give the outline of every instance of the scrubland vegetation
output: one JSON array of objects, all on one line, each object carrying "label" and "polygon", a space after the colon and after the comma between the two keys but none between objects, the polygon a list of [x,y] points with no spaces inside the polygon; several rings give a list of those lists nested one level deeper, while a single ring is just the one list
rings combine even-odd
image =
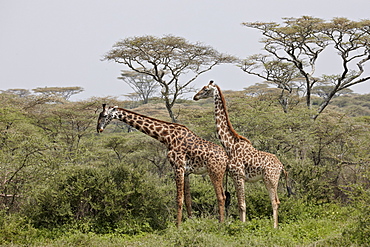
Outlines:
[{"label": "scrubland vegetation", "polygon": [[[238,219],[236,196],[231,179],[227,179],[227,187],[232,197],[227,219],[221,225],[217,220],[216,198],[208,176],[191,176],[191,190],[193,201],[194,219],[185,219],[179,230],[175,226],[175,185],[171,168],[166,159],[166,150],[157,141],[118,122],[112,123],[103,134],[96,134],[96,121],[102,103],[128,108],[143,114],[165,120],[171,120],[161,99],[151,98],[148,104],[142,105],[138,102],[118,101],[113,98],[93,98],[83,101],[73,102],[50,97],[4,93],[0,95],[0,245],[5,246],[370,246],[370,95],[351,94],[335,98],[323,113],[313,121],[314,107],[320,103],[320,98],[313,98],[313,110],[307,109],[305,103],[298,101],[284,112],[277,100],[278,95],[269,92],[251,96],[247,91],[225,92],[232,124],[237,131],[251,140],[255,148],[276,154],[289,172],[289,182],[295,194],[289,198],[284,188],[284,178],[280,180],[279,194],[281,203],[279,211],[279,229],[273,228],[269,198],[262,182],[246,185],[247,222],[242,224]],[[199,101],[181,100],[172,108],[178,122],[185,125],[203,138],[218,143],[213,116],[213,101]]]}]

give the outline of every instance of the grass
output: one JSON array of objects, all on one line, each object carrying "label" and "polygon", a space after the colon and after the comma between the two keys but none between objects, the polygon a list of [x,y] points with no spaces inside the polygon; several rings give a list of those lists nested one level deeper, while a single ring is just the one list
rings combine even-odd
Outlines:
[{"label": "grass", "polygon": [[184,222],[179,229],[172,224],[164,230],[151,233],[144,233],[132,236],[113,233],[101,235],[89,232],[85,233],[75,230],[65,230],[59,229],[52,232],[48,230],[42,230],[23,225],[21,229],[13,232],[7,231],[8,237],[7,242],[3,241],[1,246],[87,246],[91,247],[96,246],[105,246],[109,247],[122,246],[190,246],[212,246],[216,247],[239,246],[358,246],[347,237],[342,233],[354,223],[350,211],[344,208],[327,209],[322,214],[315,217],[304,218],[295,221],[291,220],[285,222],[281,222],[278,229],[272,228],[272,220],[267,218],[257,219],[253,219],[243,223],[238,220],[229,218],[222,224],[218,223],[216,219],[204,218],[189,219]]}]

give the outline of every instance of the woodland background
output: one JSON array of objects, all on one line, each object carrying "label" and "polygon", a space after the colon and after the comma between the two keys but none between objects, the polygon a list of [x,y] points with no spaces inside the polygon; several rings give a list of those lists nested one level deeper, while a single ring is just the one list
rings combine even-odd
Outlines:
[{"label": "woodland background", "polygon": [[[202,43],[192,43],[183,38],[169,35],[159,38],[150,35],[126,38],[114,44],[111,50],[103,56],[103,60],[122,64],[125,69],[119,78],[132,87],[135,93],[128,95],[130,100],[122,101],[112,97],[70,101],[71,96],[84,90],[79,87],[59,88],[11,89],[0,92],[0,245],[17,246],[306,246],[370,246],[370,94],[354,94],[351,86],[370,81],[366,63],[370,60],[370,20],[352,21],[345,18],[338,18],[328,21],[308,16],[297,18],[283,18],[283,23],[242,23],[247,27],[260,31],[262,35],[263,54],[256,54],[243,59],[221,53]],[[276,154],[290,174],[289,182],[296,195],[288,197],[280,181],[279,229],[272,229],[271,206],[263,182],[246,185],[247,223],[238,221],[235,193],[231,179],[226,180],[232,199],[226,222],[221,224],[217,222],[215,194],[207,176],[191,176],[191,191],[195,219],[186,220],[178,230],[174,225],[175,207],[175,187],[172,170],[166,159],[166,150],[160,143],[120,122],[114,122],[101,134],[96,134],[96,122],[103,103],[120,106],[148,116],[183,124],[203,138],[217,143],[212,100],[194,101],[186,99],[186,95],[195,93],[191,83],[204,73],[221,64],[235,64],[245,72],[265,81],[242,90],[224,92],[232,124],[238,133],[250,139],[256,149]],[[317,61],[328,52],[333,52],[330,62],[336,72],[316,73],[322,67]]]},{"label": "woodland background", "polygon": [[[316,95],[313,99],[313,110],[306,107],[304,98],[297,99],[286,112],[279,103],[279,93],[263,84],[258,84],[240,91],[225,91],[231,121],[237,132],[249,138],[257,149],[276,154],[289,172],[290,182],[295,195],[289,198],[284,188],[284,178],[280,179],[279,195],[281,200],[279,222],[281,227],[277,230],[272,228],[271,207],[267,193],[262,182],[246,185],[247,223],[239,223],[234,187],[230,178],[227,187],[233,197],[226,222],[222,224],[217,223],[216,197],[208,177],[191,175],[191,190],[195,219],[186,219],[180,229],[175,228],[175,187],[172,170],[166,159],[166,150],[159,142],[119,122],[112,122],[102,134],[96,134],[96,122],[102,103],[123,107],[148,116],[170,121],[166,108],[162,100],[156,97],[149,98],[145,105],[141,100],[119,101],[113,97],[88,99],[74,102],[68,100],[67,90],[32,93],[21,90],[1,92],[0,98],[0,245],[20,246],[154,246],[274,246],[367,246],[370,241],[370,130],[370,94],[362,95],[351,93],[334,98],[332,102],[318,118],[313,119],[315,105],[319,105],[322,99]],[[212,99],[196,102],[191,100],[179,99],[173,108],[177,120],[205,139],[218,143],[215,129]]]}]

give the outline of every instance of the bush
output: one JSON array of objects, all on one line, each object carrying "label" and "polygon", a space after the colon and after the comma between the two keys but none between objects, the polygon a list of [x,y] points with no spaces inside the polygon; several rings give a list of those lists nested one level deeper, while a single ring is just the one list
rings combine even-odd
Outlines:
[{"label": "bush", "polygon": [[355,222],[346,229],[344,230],[343,235],[347,237],[352,240],[352,241],[361,245],[367,246],[370,242],[370,216],[369,218],[370,212],[370,189],[366,189],[361,186],[352,186],[352,199],[356,202],[352,204],[355,206],[357,214]]},{"label": "bush", "polygon": [[14,214],[8,215],[4,211],[0,211],[0,245],[2,246],[6,244],[11,243],[27,244],[31,242],[41,234],[36,229],[28,222],[26,218],[18,214]]},{"label": "bush", "polygon": [[93,168],[89,167],[75,168],[71,171],[67,170],[52,181],[43,190],[36,194],[26,207],[25,212],[26,216],[30,219],[34,226],[50,228],[68,225],[84,232],[88,232],[105,233],[117,231],[132,234],[142,231],[151,231],[154,229],[162,229],[166,227],[170,211],[169,212],[164,205],[168,205],[172,200],[164,190],[168,189],[163,185],[159,185],[155,178],[151,178],[146,172],[129,166],[118,165],[113,167],[103,168]]},{"label": "bush", "polygon": [[203,177],[196,175],[190,175],[190,188],[192,200],[193,215],[197,217],[208,217],[213,216],[211,217],[217,218],[219,213],[218,210],[218,206],[216,197],[214,189],[208,175]]}]

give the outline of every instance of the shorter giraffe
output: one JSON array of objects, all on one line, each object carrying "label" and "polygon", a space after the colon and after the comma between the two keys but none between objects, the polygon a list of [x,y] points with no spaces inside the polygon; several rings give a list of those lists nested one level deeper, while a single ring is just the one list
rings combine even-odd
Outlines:
[{"label": "shorter giraffe", "polygon": [[[215,106],[215,117],[218,136],[230,159],[228,170],[233,178],[237,192],[239,212],[241,221],[245,222],[246,209],[245,202],[244,181],[251,182],[255,182],[262,179],[269,194],[273,210],[274,227],[278,228],[278,207],[280,203],[277,192],[279,178],[282,171],[284,172],[287,182],[287,174],[284,169],[283,165],[275,155],[255,149],[247,138],[238,134],[233,128],[229,118],[226,106],[226,102],[220,88],[211,81],[208,85],[204,86],[192,99],[197,100],[213,97]],[[291,192],[290,188],[287,187],[289,195]]]},{"label": "shorter giraffe", "polygon": [[223,148],[211,142],[205,140],[201,138],[184,126],[179,124],[167,122],[139,114],[122,108],[114,107],[107,108],[103,103],[103,110],[98,117],[97,131],[102,132],[112,119],[118,119],[148,135],[158,140],[166,146],[168,150],[167,156],[171,164],[175,174],[175,179],[177,190],[177,195],[176,199],[177,205],[177,226],[180,226],[182,218],[182,207],[185,193],[185,204],[189,218],[191,216],[191,202],[189,178],[189,174],[203,174],[208,173],[214,188],[218,203],[219,219],[220,223],[224,221],[225,202],[225,196],[222,184],[228,161],[228,157]]}]

